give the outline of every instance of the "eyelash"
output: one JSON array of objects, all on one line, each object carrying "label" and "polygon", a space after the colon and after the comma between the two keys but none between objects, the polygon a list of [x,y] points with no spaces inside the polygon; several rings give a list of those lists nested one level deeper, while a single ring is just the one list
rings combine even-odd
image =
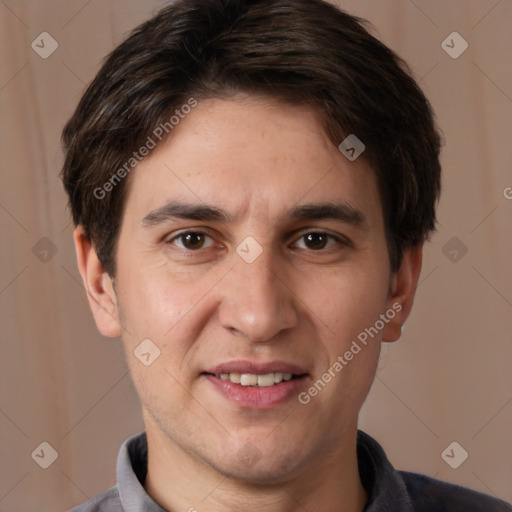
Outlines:
[{"label": "eyelash", "polygon": [[[303,239],[308,235],[313,234],[327,236],[330,240],[334,240],[338,246],[352,247],[352,243],[348,240],[324,231],[316,230],[303,232],[297,240]],[[173,246],[175,240],[182,239],[188,234],[203,235],[213,240],[213,237],[202,231],[194,230],[190,230],[179,233],[170,239],[166,243]],[[181,250],[190,253],[200,252],[211,247],[202,247],[196,250],[184,248],[185,247],[177,247]],[[301,248],[300,250],[307,250],[318,253],[328,251],[334,247],[329,247],[316,250],[312,249],[305,249]]]}]

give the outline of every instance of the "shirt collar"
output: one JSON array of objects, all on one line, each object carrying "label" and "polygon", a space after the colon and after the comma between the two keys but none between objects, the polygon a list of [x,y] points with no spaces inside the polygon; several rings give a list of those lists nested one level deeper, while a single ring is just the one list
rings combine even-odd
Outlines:
[{"label": "shirt collar", "polygon": [[[368,502],[363,512],[380,512],[384,511],[401,512],[413,512],[413,508],[404,482],[399,472],[395,470],[387,458],[381,446],[371,437],[362,431],[358,431],[357,440],[357,452],[360,476],[368,497]],[[117,484],[123,512],[166,512],[146,492],[143,486],[146,478],[147,470],[147,440],[145,432],[141,432],[126,440],[121,447],[117,461]]]},{"label": "shirt collar", "polygon": [[357,440],[357,454],[360,477],[368,496],[368,502],[363,512],[380,512],[384,511],[403,512],[414,512],[405,483],[400,473],[395,470],[387,458],[383,449],[372,437],[358,429]]},{"label": "shirt collar", "polygon": [[147,440],[145,431],[131,437],[124,442],[120,449],[117,461],[117,484],[123,512],[166,512],[146,492],[143,486],[146,478],[147,470]]}]

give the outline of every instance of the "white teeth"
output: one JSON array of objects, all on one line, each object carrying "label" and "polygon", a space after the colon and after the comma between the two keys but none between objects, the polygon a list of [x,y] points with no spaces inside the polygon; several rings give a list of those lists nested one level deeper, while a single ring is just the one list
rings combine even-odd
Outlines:
[{"label": "white teeth", "polygon": [[239,384],[241,383],[241,374],[237,373],[233,373],[229,374],[229,380],[234,383]]},{"label": "white teeth", "polygon": [[223,373],[216,376],[222,380],[246,386],[269,387],[284,381],[288,381],[292,379],[292,373],[283,373],[277,372],[275,373],[271,373],[260,375],[253,374]]},{"label": "white teeth", "polygon": [[266,374],[264,375],[258,375],[257,378],[257,382],[258,386],[263,387],[267,387],[272,386],[275,384],[274,379],[274,374]]},{"label": "white teeth", "polygon": [[240,384],[243,386],[254,386],[258,384],[258,376],[253,374],[243,374],[241,375]]}]

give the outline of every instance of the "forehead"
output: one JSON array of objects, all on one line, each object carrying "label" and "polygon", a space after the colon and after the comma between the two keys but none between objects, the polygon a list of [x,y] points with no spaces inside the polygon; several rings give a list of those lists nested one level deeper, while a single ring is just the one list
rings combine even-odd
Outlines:
[{"label": "forehead", "polygon": [[327,137],[314,111],[308,107],[287,105],[273,100],[250,97],[239,97],[232,100],[211,99],[202,101],[175,126],[170,136],[136,167],[130,179],[127,213],[134,221],[142,219],[148,211],[175,199],[191,202],[214,203],[236,216],[248,215],[267,221],[302,202],[309,203],[322,201],[345,202],[360,210],[364,210],[369,217],[379,217],[380,206],[374,173],[362,157],[352,163],[343,156]]}]

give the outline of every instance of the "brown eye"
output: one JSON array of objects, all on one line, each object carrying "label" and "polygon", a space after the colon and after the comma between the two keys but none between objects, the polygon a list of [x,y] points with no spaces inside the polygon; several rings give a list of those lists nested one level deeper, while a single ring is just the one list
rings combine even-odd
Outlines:
[{"label": "brown eye", "polygon": [[171,244],[172,243],[183,249],[191,251],[195,251],[204,248],[211,246],[211,242],[205,246],[207,239],[211,240],[211,237],[201,232],[195,232],[189,231],[178,235],[171,240]]},{"label": "brown eye", "polygon": [[311,249],[321,249],[325,248],[327,241],[328,236],[324,233],[310,233],[304,236],[306,243]]},{"label": "brown eye", "polygon": [[307,233],[301,236],[299,240],[304,242],[302,248],[299,243],[299,248],[303,249],[318,250],[329,248],[341,242],[338,238],[325,232],[313,232]]}]

